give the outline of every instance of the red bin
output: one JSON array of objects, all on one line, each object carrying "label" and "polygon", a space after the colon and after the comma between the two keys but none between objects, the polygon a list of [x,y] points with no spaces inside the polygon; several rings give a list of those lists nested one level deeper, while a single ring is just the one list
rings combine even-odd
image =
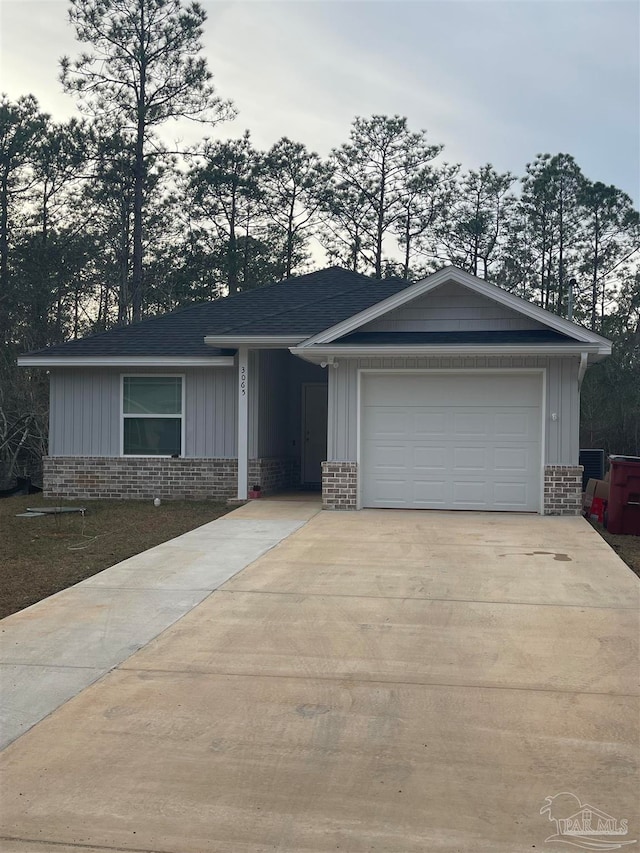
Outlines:
[{"label": "red bin", "polygon": [[607,521],[606,526],[608,531],[615,534],[640,535],[640,457],[614,455],[609,457],[610,465],[610,488],[607,512]]}]

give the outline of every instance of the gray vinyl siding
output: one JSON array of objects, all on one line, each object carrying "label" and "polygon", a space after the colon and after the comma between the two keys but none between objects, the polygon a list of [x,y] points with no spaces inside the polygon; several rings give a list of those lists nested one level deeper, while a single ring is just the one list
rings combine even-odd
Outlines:
[{"label": "gray vinyl siding", "polygon": [[[358,400],[357,387],[359,369],[462,369],[467,370],[493,369],[546,368],[545,459],[545,464],[577,465],[579,452],[579,403],[578,376],[579,358],[519,357],[478,357],[380,358],[340,359],[339,369],[328,371],[329,387],[329,404],[328,461],[357,461]],[[552,413],[559,415],[557,420],[552,420]]]},{"label": "gray vinyl siding", "polygon": [[193,458],[232,458],[236,456],[237,422],[236,369],[229,367],[205,368],[124,370],[117,368],[110,369],[66,368],[52,370],[50,377],[50,411],[49,456],[120,456],[120,419],[121,421],[120,375],[150,374],[180,374],[184,376],[185,388],[185,456]]},{"label": "gray vinyl siding", "polygon": [[541,324],[488,298],[482,296],[458,284],[446,283],[432,292],[428,293],[364,326],[358,332],[385,331],[481,331],[541,329],[546,327]]},{"label": "gray vinyl siding", "polygon": [[201,369],[193,368],[185,370],[185,407],[186,411],[185,432],[186,456],[196,458],[232,458],[237,456],[237,406],[236,385],[237,367],[208,368]]},{"label": "gray vinyl siding", "polygon": [[257,457],[281,457],[291,453],[288,425],[288,367],[291,356],[287,350],[262,350],[259,354],[259,362],[257,383],[258,393],[258,434]]},{"label": "gray vinyl siding", "polygon": [[[579,359],[561,358],[547,358],[546,441],[545,464],[577,465],[579,460],[580,395],[578,385]],[[550,419],[553,412],[559,416],[557,422]]]},{"label": "gray vinyl siding", "polygon": [[50,372],[50,401],[49,456],[118,456],[120,452],[120,425],[119,421],[120,401],[119,373],[107,370],[55,369]]}]

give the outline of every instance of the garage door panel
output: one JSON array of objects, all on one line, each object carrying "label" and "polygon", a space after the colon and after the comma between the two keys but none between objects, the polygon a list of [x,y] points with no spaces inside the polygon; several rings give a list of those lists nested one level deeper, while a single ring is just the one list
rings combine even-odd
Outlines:
[{"label": "garage door panel", "polygon": [[451,414],[438,411],[429,408],[416,407],[413,413],[412,421],[413,421],[412,437],[415,439],[446,437],[450,432],[450,428]]},{"label": "garage door panel", "polygon": [[453,435],[462,438],[472,438],[470,437],[483,438],[487,437],[491,434],[492,418],[490,413],[462,411],[454,411],[453,416]]},{"label": "garage door panel", "polygon": [[496,474],[503,474],[507,473],[516,474],[526,474],[533,466],[539,462],[539,457],[532,459],[532,448],[528,446],[517,446],[513,445],[508,447],[494,447],[492,453],[492,464],[491,466]]},{"label": "garage door panel", "polygon": [[402,506],[406,505],[407,495],[406,488],[407,484],[405,479],[392,479],[380,478],[375,481],[376,492],[380,500],[384,502],[386,506]]},{"label": "garage door panel", "polygon": [[407,438],[411,436],[411,423],[410,425],[411,414],[404,410],[396,410],[385,407],[376,407],[372,417],[364,418],[364,423],[367,428],[365,434],[365,438],[383,439],[388,438]]},{"label": "garage door panel", "polygon": [[[429,380],[429,389],[428,404],[441,407],[459,404],[461,399],[456,396],[456,383],[462,378],[465,383],[465,393],[462,401],[465,406],[485,406],[489,396],[496,406],[527,406],[540,389],[540,374],[479,374],[473,376],[469,373],[453,373],[449,375],[430,375]],[[409,398],[417,402],[422,396],[424,400],[424,374],[392,373],[387,374],[371,374],[365,377],[361,393],[361,401],[363,406],[382,403],[392,406],[404,406]]]},{"label": "garage door panel", "polygon": [[412,467],[419,473],[424,473],[425,469],[432,471],[444,471],[448,466],[451,449],[443,445],[426,446],[412,443],[410,457],[412,461]]},{"label": "garage door panel", "polygon": [[541,379],[539,375],[478,375],[460,374],[441,376],[400,374],[382,375],[363,376],[361,422],[361,497],[363,506],[514,510],[538,511],[540,500],[541,446]]},{"label": "garage door panel", "polygon": [[495,412],[493,420],[493,432],[496,439],[536,440],[537,436],[534,433],[538,420],[536,408],[531,407],[515,412]]},{"label": "garage door panel", "polygon": [[403,444],[375,443],[376,450],[374,470],[377,472],[382,471],[405,471],[407,466],[407,447]]},{"label": "garage door panel", "polygon": [[455,472],[466,471],[485,471],[487,466],[488,449],[482,446],[470,447],[453,447],[453,468]]},{"label": "garage door panel", "polygon": [[450,490],[450,484],[442,480],[432,479],[426,480],[417,478],[413,483],[413,487],[411,495],[406,505],[408,506],[417,505],[432,505],[444,507],[448,501]]},{"label": "garage door panel", "polygon": [[454,508],[461,505],[468,505],[481,508],[486,505],[488,497],[488,485],[486,481],[457,480],[453,482],[452,495],[452,500]]},{"label": "garage door panel", "polygon": [[501,481],[493,484],[493,502],[497,508],[511,509],[518,508],[522,509],[523,511],[527,508],[531,498],[530,491],[526,483],[520,482],[509,482]]}]

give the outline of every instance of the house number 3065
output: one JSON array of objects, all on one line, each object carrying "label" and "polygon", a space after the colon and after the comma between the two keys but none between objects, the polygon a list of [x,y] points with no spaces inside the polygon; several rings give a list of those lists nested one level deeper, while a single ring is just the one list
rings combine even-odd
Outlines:
[{"label": "house number 3065", "polygon": [[246,378],[247,380],[246,371],[246,367],[242,366],[240,370],[240,388],[242,396],[246,396]]}]

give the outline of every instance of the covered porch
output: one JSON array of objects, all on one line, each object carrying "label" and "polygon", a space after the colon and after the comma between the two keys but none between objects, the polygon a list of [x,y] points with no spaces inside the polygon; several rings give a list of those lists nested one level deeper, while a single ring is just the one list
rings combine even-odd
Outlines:
[{"label": "covered porch", "polygon": [[293,356],[288,349],[239,347],[237,357],[237,445],[238,457],[237,500],[246,500],[251,489],[258,485],[263,496],[300,490],[320,492],[322,479],[321,466],[327,457],[327,412],[328,386],[326,369]]}]

